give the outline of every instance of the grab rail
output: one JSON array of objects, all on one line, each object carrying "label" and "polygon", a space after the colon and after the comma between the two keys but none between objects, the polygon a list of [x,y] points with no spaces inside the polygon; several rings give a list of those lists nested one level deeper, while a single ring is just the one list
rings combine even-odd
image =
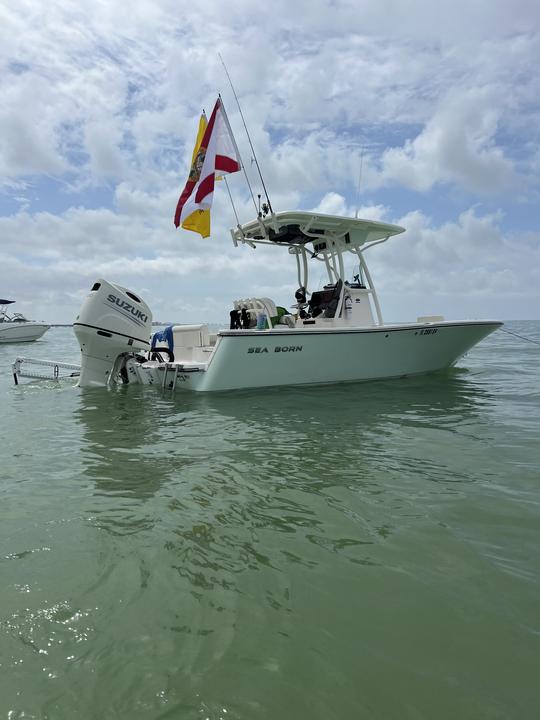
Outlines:
[{"label": "grab rail", "polygon": [[[74,378],[79,376],[81,367],[77,364],[22,357],[17,357],[12,364],[12,371],[15,384],[18,385],[18,378],[21,377],[36,379],[56,380]],[[37,372],[32,370],[28,370],[23,367],[24,364],[35,365],[46,368],[50,368],[53,370],[47,374],[43,372]],[[63,373],[62,370],[70,370],[70,373]]]}]

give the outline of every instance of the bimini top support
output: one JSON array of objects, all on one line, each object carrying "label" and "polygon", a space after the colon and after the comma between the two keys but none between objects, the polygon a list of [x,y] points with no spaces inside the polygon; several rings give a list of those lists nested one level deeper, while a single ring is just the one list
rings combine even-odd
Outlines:
[{"label": "bimini top support", "polygon": [[[328,283],[336,285],[341,281],[345,283],[344,252],[350,252],[358,258],[361,268],[369,283],[368,291],[374,303],[379,324],[383,324],[381,311],[376,293],[362,251],[376,244],[384,242],[392,236],[405,232],[405,228],[391,224],[355,218],[300,211],[273,213],[265,217],[259,216],[254,220],[231,230],[234,244],[242,243],[255,247],[259,244],[287,247],[289,253],[295,256],[299,286],[308,289],[308,256],[324,263],[328,274]],[[344,290],[342,290],[340,300],[342,304]]]}]

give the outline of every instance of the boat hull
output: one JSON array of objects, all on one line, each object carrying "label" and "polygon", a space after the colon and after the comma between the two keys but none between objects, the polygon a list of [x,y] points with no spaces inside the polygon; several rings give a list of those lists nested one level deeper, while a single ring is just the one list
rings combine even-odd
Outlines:
[{"label": "boat hull", "polygon": [[147,363],[136,368],[137,380],[146,384],[159,384],[165,387],[205,392],[277,386],[322,384],[365,381],[435,372],[450,367],[471,348],[503,324],[487,321],[467,322],[381,326],[374,328],[340,328],[325,330],[222,331],[218,336],[216,347],[207,365]]},{"label": "boat hull", "polygon": [[25,322],[0,323],[0,343],[14,343],[31,342],[40,339],[51,326],[43,323]]}]

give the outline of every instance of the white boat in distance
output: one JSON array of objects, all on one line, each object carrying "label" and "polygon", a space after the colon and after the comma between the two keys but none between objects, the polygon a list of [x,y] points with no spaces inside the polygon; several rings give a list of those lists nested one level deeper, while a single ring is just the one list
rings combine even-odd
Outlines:
[{"label": "white boat in distance", "polygon": [[28,321],[22,314],[16,313],[12,315],[8,315],[7,310],[7,306],[12,304],[16,301],[0,299],[0,343],[11,343],[30,342],[39,339],[51,326],[42,322]]},{"label": "white boat in distance", "polygon": [[[268,245],[285,254],[296,264],[299,288],[289,311],[266,297],[235,299],[232,304],[230,328],[211,333],[207,324],[175,325],[151,336],[152,312],[136,293],[102,279],[96,281],[73,326],[81,348],[80,387],[97,387],[120,383],[152,384],[179,391],[224,391],[275,386],[306,385],[365,381],[430,373],[450,367],[476,344],[503,324],[497,321],[446,321],[441,317],[424,317],[409,323],[384,323],[377,294],[363,254],[367,249],[405,231],[403,227],[379,222],[300,211],[271,214],[231,230],[234,245]],[[325,267],[329,281],[321,290],[309,291],[309,265],[315,262]],[[344,257],[351,253],[360,270],[351,282],[345,279]],[[20,357],[14,365],[14,374],[24,375]]]}]

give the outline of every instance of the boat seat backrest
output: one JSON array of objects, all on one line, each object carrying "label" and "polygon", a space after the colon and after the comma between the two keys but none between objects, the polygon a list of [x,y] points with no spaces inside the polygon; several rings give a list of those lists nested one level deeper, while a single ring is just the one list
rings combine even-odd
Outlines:
[{"label": "boat seat backrest", "polygon": [[333,318],[335,315],[339,302],[343,284],[341,278],[333,287],[327,287],[320,291],[316,291],[312,293],[309,302],[310,311],[314,316],[318,315],[322,312],[324,312],[324,317]]},{"label": "boat seat backrest", "polygon": [[174,349],[181,347],[204,347],[210,345],[209,330],[208,325],[204,324],[196,324],[192,325],[173,325],[172,330],[174,345]]},{"label": "boat seat backrest", "polygon": [[250,312],[252,312],[256,315],[257,313],[264,312],[268,317],[273,318],[277,316],[278,312],[274,301],[269,298],[262,297],[264,298],[250,298],[235,300],[233,303],[235,310],[241,310],[244,308]]},{"label": "boat seat backrest", "polygon": [[324,312],[324,317],[331,318],[335,317],[336,312],[340,301],[342,290],[343,282],[340,278],[338,282],[337,282],[333,291],[333,295],[328,304]]}]

